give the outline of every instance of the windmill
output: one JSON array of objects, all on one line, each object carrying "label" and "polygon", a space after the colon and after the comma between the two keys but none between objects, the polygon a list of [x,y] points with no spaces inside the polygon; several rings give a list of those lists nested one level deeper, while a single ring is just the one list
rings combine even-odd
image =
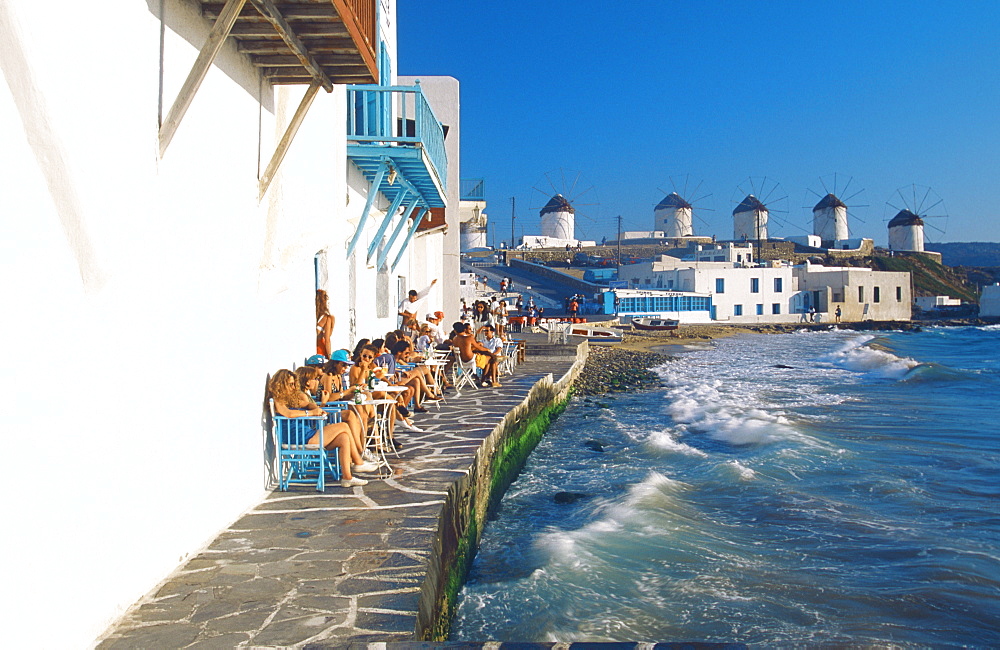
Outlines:
[{"label": "windmill", "polygon": [[[597,222],[592,213],[599,204],[593,184],[586,181],[581,172],[563,169],[545,173],[540,181],[533,186],[535,200],[531,210],[538,210],[541,222],[540,235],[570,244],[582,239],[588,238],[588,229]],[[584,223],[579,223],[577,218],[582,218]]]},{"label": "windmill", "polygon": [[[696,211],[709,210],[697,204],[712,195],[710,194],[699,195],[702,181],[689,191],[690,176],[685,174],[683,186],[679,188],[673,176],[669,178],[673,191],[668,194],[663,190],[658,188],[666,196],[654,207],[654,231],[662,231],[665,238],[688,237],[693,236],[693,218]],[[704,219],[699,216],[699,220],[707,224]]]},{"label": "windmill", "polygon": [[733,196],[733,203],[738,203],[733,210],[734,241],[755,241],[759,243],[768,239],[769,233],[769,222],[772,218],[781,225],[785,225],[785,220],[772,216],[773,212],[787,215],[787,196],[777,182],[766,177],[750,177],[738,186]]},{"label": "windmill", "polygon": [[940,234],[944,234],[948,216],[942,199],[931,187],[912,184],[897,189],[890,199],[886,201],[885,218],[894,215],[888,221],[888,246],[890,250],[924,252],[925,225]]},{"label": "windmill", "polygon": [[[836,173],[818,178],[822,193],[811,188],[807,190],[806,200],[811,199],[810,194],[820,200],[811,207],[813,215],[812,234],[819,237],[824,247],[831,248],[838,242],[850,238],[849,219],[856,219],[864,223],[857,215],[858,209],[869,207],[865,204],[856,203],[866,190],[850,188],[854,177],[848,178],[847,182],[841,186],[842,176]],[[806,204],[803,208],[810,208]]]}]

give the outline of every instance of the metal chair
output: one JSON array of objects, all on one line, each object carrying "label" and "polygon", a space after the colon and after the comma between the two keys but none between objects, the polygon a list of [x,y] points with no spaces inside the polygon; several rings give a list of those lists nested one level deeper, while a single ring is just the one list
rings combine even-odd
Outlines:
[{"label": "metal chair", "polygon": [[517,364],[518,344],[516,341],[509,341],[504,343],[502,350],[502,355],[500,359],[499,371],[506,375],[513,375]]},{"label": "metal chair", "polygon": [[309,440],[328,422],[328,417],[333,416],[339,421],[339,413],[328,413],[322,416],[306,416],[290,418],[276,414],[273,397],[269,402],[275,446],[278,455],[279,471],[279,490],[286,491],[290,485],[315,485],[318,491],[324,491],[328,472],[332,480],[340,480],[339,449],[326,450],[322,444],[308,444]]}]

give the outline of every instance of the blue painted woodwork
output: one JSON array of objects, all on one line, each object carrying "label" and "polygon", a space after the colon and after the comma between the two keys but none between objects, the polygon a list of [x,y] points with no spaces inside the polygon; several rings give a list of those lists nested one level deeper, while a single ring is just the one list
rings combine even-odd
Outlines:
[{"label": "blue painted woodwork", "polygon": [[287,490],[290,485],[315,485],[318,491],[324,491],[327,474],[333,480],[340,480],[339,449],[325,450],[321,444],[306,444],[328,421],[328,416],[306,416],[290,418],[275,414],[273,398],[270,403],[275,441],[279,465],[279,490]]},{"label": "blue painted woodwork", "polygon": [[402,202],[408,196],[408,191],[405,187],[402,191],[397,194],[386,213],[375,236],[372,239],[367,252],[367,260],[370,262],[372,256],[380,244],[385,233],[397,212]]},{"label": "blue painted woodwork", "polygon": [[[379,253],[377,260],[376,269],[381,269],[387,258],[396,240],[408,222],[408,220],[417,205],[416,198],[409,204],[402,217],[397,224],[387,243]],[[422,215],[417,217],[422,218]]]},{"label": "blue painted woodwork", "polygon": [[[366,224],[368,216],[377,194],[376,192],[370,191],[368,195],[354,235],[348,247],[346,257],[350,258],[358,242]],[[374,187],[379,185],[387,174],[390,161],[386,158],[382,158],[372,180]]]},{"label": "blue painted woodwork", "polygon": [[422,216],[413,220],[407,236],[391,266],[391,271],[394,271],[407,247],[413,238],[419,226]]},{"label": "blue painted woodwork", "polygon": [[347,156],[359,167],[376,190],[382,193],[391,200],[402,190],[402,186],[391,185],[384,179],[374,182],[376,172],[385,156],[389,158],[398,174],[407,180],[416,190],[426,207],[445,207],[446,201],[447,157],[444,144],[444,128],[435,116],[418,85],[411,86],[348,85],[347,90],[348,108],[347,141]]}]

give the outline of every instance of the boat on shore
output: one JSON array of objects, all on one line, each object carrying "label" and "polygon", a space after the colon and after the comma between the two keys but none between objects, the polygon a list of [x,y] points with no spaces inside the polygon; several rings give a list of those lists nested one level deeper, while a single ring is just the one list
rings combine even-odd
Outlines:
[{"label": "boat on shore", "polygon": [[583,324],[574,324],[570,326],[569,334],[575,336],[582,336],[587,338],[590,343],[619,343],[623,341],[623,336],[621,332],[610,327],[594,326]]},{"label": "boat on shore", "polygon": [[677,330],[680,322],[676,319],[671,319],[651,317],[639,317],[631,319],[631,323],[637,330],[654,331],[668,331]]}]

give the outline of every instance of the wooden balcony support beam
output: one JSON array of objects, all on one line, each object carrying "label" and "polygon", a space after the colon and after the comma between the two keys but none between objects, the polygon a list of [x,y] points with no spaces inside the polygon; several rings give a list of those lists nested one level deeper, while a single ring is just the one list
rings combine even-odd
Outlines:
[{"label": "wooden balcony support beam", "polygon": [[379,193],[379,189],[382,180],[388,171],[390,161],[388,157],[382,157],[380,165],[371,184],[367,197],[365,205],[357,226],[356,231],[348,247],[346,257],[350,258],[359,241],[372,206],[376,197]]},{"label": "wooden balcony support beam", "polygon": [[159,130],[159,153],[163,156],[193,99],[230,32],[246,0],[227,0],[206,41],[194,63],[190,72]]},{"label": "wooden balcony support beam", "polygon": [[306,91],[275,150],[269,163],[259,181],[259,192],[258,201],[262,200],[267,191],[269,186],[273,179],[309,109],[318,92],[320,86],[315,81]]},{"label": "wooden balcony support beam", "polygon": [[409,218],[417,206],[419,200],[419,196],[415,196],[405,211],[402,218],[397,225],[384,248],[380,251],[375,268],[381,269],[386,260],[391,249],[396,240],[408,222]]},{"label": "wooden balcony support beam", "polygon": [[299,39],[272,0],[249,0],[254,6],[272,25],[295,55],[301,64],[312,76],[316,83],[323,87],[328,93],[332,91],[333,85],[331,81],[315,59]]}]

